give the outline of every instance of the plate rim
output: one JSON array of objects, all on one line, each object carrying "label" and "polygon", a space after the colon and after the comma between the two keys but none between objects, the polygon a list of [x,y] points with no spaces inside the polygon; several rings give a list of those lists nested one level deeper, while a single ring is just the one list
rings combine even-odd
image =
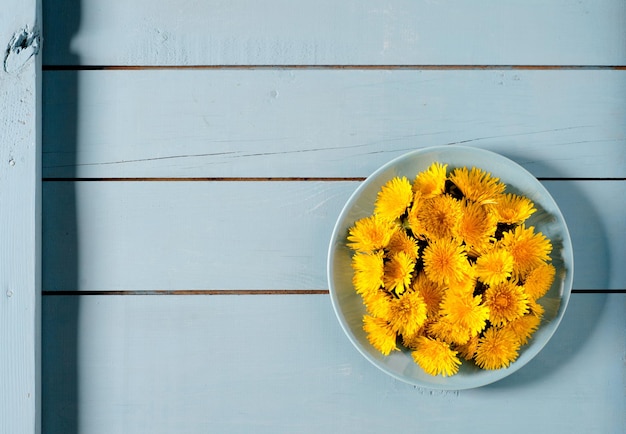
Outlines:
[{"label": "plate rim", "polygon": [[[574,259],[570,233],[565,219],[557,203],[542,183],[529,171],[515,161],[497,152],[475,147],[455,145],[441,145],[420,148],[407,152],[388,161],[379,167],[363,180],[351,194],[338,215],[333,228],[328,248],[326,268],[327,280],[332,307],[344,333],[361,355],[377,368],[396,379],[415,386],[438,390],[461,390],[481,387],[498,381],[512,374],[525,366],[540,353],[552,338],[564,316],[571,295],[574,270]],[[347,215],[352,209],[356,200],[368,185],[391,168],[408,159],[415,158],[421,155],[440,152],[447,153],[463,152],[498,160],[507,165],[511,165],[535,184],[543,197],[550,201],[553,206],[551,213],[555,213],[563,236],[561,251],[563,262],[569,266],[565,271],[558,310],[554,318],[549,323],[550,329],[542,335],[543,341],[534,346],[532,353],[521,352],[518,358],[507,367],[492,371],[480,370],[482,381],[470,381],[466,384],[455,384],[455,377],[432,376],[433,382],[426,383],[415,378],[402,376],[377,360],[363,348],[354,335],[342,312],[333,280],[334,266],[333,261],[342,227]],[[475,164],[474,166],[491,173],[489,169]],[[489,375],[497,372],[501,375]],[[439,163],[446,164],[445,160]]]}]

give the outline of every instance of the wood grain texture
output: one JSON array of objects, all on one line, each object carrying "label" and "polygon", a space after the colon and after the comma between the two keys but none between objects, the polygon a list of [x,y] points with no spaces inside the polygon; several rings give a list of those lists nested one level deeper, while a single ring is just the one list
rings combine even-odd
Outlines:
[{"label": "wood grain texture", "polygon": [[[87,290],[155,290],[326,289],[326,259],[329,240],[336,218],[359,182],[47,182],[44,186],[44,291]],[[545,185],[561,208],[571,233],[575,259],[574,289],[626,289],[626,273],[621,264],[626,263],[625,235],[626,229],[620,198],[626,194],[626,181],[544,181]],[[75,195],[76,218],[67,214]]]},{"label": "wood grain texture", "polygon": [[[181,433],[458,432],[488,432],[625,433],[626,294],[599,292],[626,290],[626,227],[622,198],[626,196],[626,3],[622,0],[486,1],[438,0],[256,1],[44,0],[44,100],[43,211],[43,431],[47,433]],[[327,244],[337,215],[361,179],[394,157],[419,147],[463,143],[496,151],[520,163],[542,181],[560,205],[571,232],[575,256],[575,289],[592,292],[573,294],[560,329],[536,359],[509,379],[478,390],[438,393],[405,385],[376,370],[348,343],[332,311],[325,277]],[[10,394],[1,396],[0,433],[29,432],[14,428],[24,370],[15,340],[7,356],[2,341],[0,359]],[[0,325],[18,316],[15,291],[10,298],[0,286]],[[4,245],[19,252],[27,238],[15,230]],[[6,161],[4,144],[0,150],[0,198],[4,199]],[[28,340],[38,334],[27,327],[9,331]],[[29,222],[13,214],[9,223],[22,227]],[[16,254],[14,268],[30,266]],[[2,14],[0,23],[16,20],[11,14]],[[0,223],[8,211],[0,202]],[[161,182],[138,182],[149,177]]]},{"label": "wood grain texture", "polygon": [[40,389],[40,298],[41,282],[40,277],[41,159],[41,62],[37,55],[40,10],[38,1],[9,0],[3,3],[0,18],[0,95],[2,102],[0,112],[0,252],[0,432],[34,434],[40,431],[41,394]]},{"label": "wood grain texture", "polygon": [[532,0],[466,2],[462,0],[442,2],[427,0],[353,0],[338,2],[327,0],[258,2],[253,0],[207,1],[181,0],[157,3],[147,0],[133,0],[122,3],[84,0],[79,3],[68,0],[49,0],[45,2],[45,28],[49,48],[45,54],[45,64],[124,65],[283,65],[299,64],[322,65],[438,64],[559,65],[622,65],[626,63],[626,5],[620,0],[549,1]]},{"label": "wood grain texture", "polygon": [[[626,338],[626,294],[575,294],[553,339],[534,360],[513,375],[497,383],[482,388],[455,392],[439,392],[416,388],[393,379],[372,366],[349,344],[334,315],[329,298],[321,295],[212,297],[208,296],[142,296],[44,297],[44,388],[48,404],[44,413],[44,430],[50,434],[65,434],[69,418],[78,418],[78,432],[92,434],[117,432],[184,433],[211,432],[245,433],[400,432],[450,433],[470,423],[485,432],[621,433],[625,430],[623,360]],[[68,395],[67,383],[76,383],[77,393]]]},{"label": "wood grain texture", "polygon": [[159,71],[45,71],[44,177],[317,177],[364,177],[389,160],[415,148],[451,144],[464,144],[494,150],[518,162],[538,177],[625,177],[626,167],[626,71],[538,71],[476,70],[467,71],[287,70],[205,70]]}]

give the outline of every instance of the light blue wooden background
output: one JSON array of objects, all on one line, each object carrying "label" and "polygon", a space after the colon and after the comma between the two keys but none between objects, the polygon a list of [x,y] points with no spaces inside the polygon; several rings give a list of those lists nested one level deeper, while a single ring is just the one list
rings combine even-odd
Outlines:
[{"label": "light blue wooden background", "polygon": [[41,75],[40,36],[41,10],[38,0],[3,0],[0,16],[0,106],[0,362],[0,433],[39,433],[41,424],[41,240],[41,131],[42,124],[41,113]]},{"label": "light blue wooden background", "polygon": [[[43,429],[45,433],[350,432],[524,432],[623,433],[626,429],[624,360],[626,351],[626,217],[626,4],[623,0],[549,1],[229,1],[174,1],[44,0],[43,151]],[[519,163],[540,179],[558,202],[570,227],[575,253],[574,291],[566,315],[552,342],[528,365],[504,381],[478,389],[444,393],[416,388],[394,380],[370,366],[348,342],[332,312],[325,276],[326,247],[339,210],[361,180],[386,161],[415,148],[458,143],[497,151]]]}]

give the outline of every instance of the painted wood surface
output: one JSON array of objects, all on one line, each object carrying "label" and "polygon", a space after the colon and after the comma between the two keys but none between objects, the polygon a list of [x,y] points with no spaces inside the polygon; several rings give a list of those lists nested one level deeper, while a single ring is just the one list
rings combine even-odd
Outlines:
[{"label": "painted wood surface", "polygon": [[51,35],[45,57],[46,64],[121,65],[373,65],[417,64],[488,65],[620,65],[626,63],[626,4],[621,0],[547,1],[537,0],[486,0],[479,2],[418,0],[283,1],[258,2],[254,0],[210,1],[179,0],[172,2],[134,0],[121,3],[98,0],[48,0],[44,2],[47,21],[45,31]]},{"label": "painted wood surface", "polygon": [[[84,0],[45,0],[43,207],[43,429],[45,433],[346,432],[395,431],[464,432],[624,432],[626,327],[626,222],[623,211],[626,183],[626,69],[626,4],[621,0],[470,2],[407,1],[281,2],[175,0],[171,2]],[[575,247],[575,291],[555,338],[530,364],[506,380],[475,390],[440,393],[405,385],[376,370],[350,345],[332,311],[324,275],[327,243],[338,212],[361,179],[392,158],[415,148],[445,144],[464,144],[493,150],[517,161],[542,180],[565,214]]]},{"label": "painted wood surface", "polygon": [[423,70],[290,70],[201,70],[45,72],[44,124],[45,144],[43,166],[46,177],[366,177],[385,162],[412,149],[435,145],[462,144],[490,149],[516,160],[537,177],[624,177],[626,165],[626,70],[555,71],[551,70],[514,71],[508,70],[437,71]]},{"label": "painted wood surface", "polygon": [[415,432],[444,433],[456,432],[559,433],[621,433],[624,426],[623,345],[626,335],[626,294],[574,294],[565,317],[555,335],[541,353],[524,368],[498,383],[474,390],[439,392],[416,388],[395,380],[373,367],[353,348],[336,322],[329,298],[323,295],[264,296],[114,296],[46,297],[44,305],[44,391],[49,406],[44,407],[44,432],[64,434],[77,427],[79,432],[98,434],[135,432],[166,433],[222,432],[226,433]]},{"label": "painted wood surface", "polygon": [[40,390],[40,279],[41,159],[41,61],[39,56],[40,4],[34,0],[8,0],[3,3],[0,18],[0,96],[2,103],[0,110],[0,240],[0,433],[38,433],[40,428],[41,395]]},{"label": "painted wood surface", "polygon": [[[327,289],[325,267],[328,245],[334,224],[344,204],[359,182],[289,182],[47,182],[44,187],[44,291],[87,290],[156,290]],[[626,197],[626,181],[543,181],[559,205],[570,228],[575,258],[574,288],[582,290],[626,289],[626,273],[621,265],[626,263],[626,225],[621,198]],[[75,262],[80,266],[75,271],[68,260],[73,245],[77,248]],[[76,222],[67,212],[73,208],[66,198],[76,201]]]}]

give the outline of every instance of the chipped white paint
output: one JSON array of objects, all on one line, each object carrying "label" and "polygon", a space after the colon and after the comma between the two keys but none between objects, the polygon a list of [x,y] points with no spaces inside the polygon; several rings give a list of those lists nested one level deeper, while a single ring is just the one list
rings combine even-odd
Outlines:
[{"label": "chipped white paint", "polygon": [[38,0],[8,0],[3,2],[3,12],[0,16],[0,50],[4,55],[0,72],[0,95],[2,102],[0,109],[0,229],[0,350],[0,433],[33,434],[40,431],[40,270],[40,95],[41,63],[38,54],[40,43],[37,29],[40,13]]},{"label": "chipped white paint", "polygon": [[41,39],[38,30],[31,31],[28,26],[27,26],[14,34],[9,44],[4,61],[4,68],[5,72],[12,74],[16,73],[22,69],[32,57],[38,54],[40,49]]}]

